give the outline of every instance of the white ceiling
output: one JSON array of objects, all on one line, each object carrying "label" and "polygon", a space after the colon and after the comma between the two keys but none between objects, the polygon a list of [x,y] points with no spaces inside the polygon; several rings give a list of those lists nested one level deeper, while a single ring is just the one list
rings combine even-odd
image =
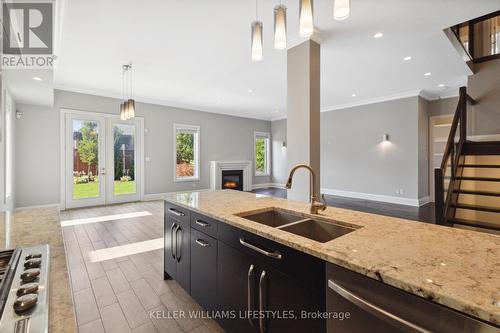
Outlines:
[{"label": "white ceiling", "polygon": [[[251,0],[214,0],[208,1],[180,0],[66,0],[62,17],[62,33],[55,76],[55,88],[112,96],[121,96],[121,65],[130,61],[134,64],[134,96],[137,100],[214,112],[267,119],[286,116],[286,51],[275,50],[272,45],[273,7],[280,2],[259,0],[260,6],[259,15],[264,25],[264,60],[253,64],[250,59],[250,24],[255,18],[255,2]],[[323,111],[388,96],[404,96],[423,90],[429,94],[449,95],[455,93],[457,86],[464,84],[468,68],[442,32],[445,27],[500,9],[500,0],[352,0],[352,15],[347,21],[334,21],[332,17],[333,0],[316,0],[315,5],[315,24],[321,40],[321,106]],[[298,0],[282,0],[288,8],[288,34],[290,43],[298,43]],[[385,35],[379,39],[373,39],[374,33],[380,31]],[[410,55],[411,61],[403,62],[403,57]],[[451,88],[437,88],[440,82]],[[432,72],[431,77],[423,77],[426,72]]]}]

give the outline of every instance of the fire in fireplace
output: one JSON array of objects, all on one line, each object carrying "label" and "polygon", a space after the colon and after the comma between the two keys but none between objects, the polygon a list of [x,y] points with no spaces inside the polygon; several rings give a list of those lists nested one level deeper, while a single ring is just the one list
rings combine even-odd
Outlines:
[{"label": "fire in fireplace", "polygon": [[222,189],[231,189],[243,191],[243,170],[222,170]]}]

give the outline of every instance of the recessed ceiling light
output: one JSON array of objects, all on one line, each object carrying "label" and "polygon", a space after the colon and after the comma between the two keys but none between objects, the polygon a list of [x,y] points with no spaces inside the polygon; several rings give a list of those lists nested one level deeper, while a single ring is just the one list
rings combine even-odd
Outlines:
[{"label": "recessed ceiling light", "polygon": [[252,89],[248,89],[247,92],[249,93],[253,93],[253,90]]},{"label": "recessed ceiling light", "polygon": [[442,83],[438,85],[438,87],[442,87],[440,88],[445,87],[445,84]]},{"label": "recessed ceiling light", "polygon": [[379,38],[383,37],[383,33],[382,32],[379,32],[375,33],[373,37],[378,39]]},{"label": "recessed ceiling light", "polygon": [[33,80],[38,81],[43,81],[43,79],[39,77],[33,77]]},{"label": "recessed ceiling light", "polygon": [[431,76],[431,72],[428,72],[423,75],[425,76]]},{"label": "recessed ceiling light", "polygon": [[355,97],[356,97],[356,94],[354,93],[350,96]]},{"label": "recessed ceiling light", "polygon": [[402,59],[405,61],[409,61],[413,58],[411,56],[407,56]]}]

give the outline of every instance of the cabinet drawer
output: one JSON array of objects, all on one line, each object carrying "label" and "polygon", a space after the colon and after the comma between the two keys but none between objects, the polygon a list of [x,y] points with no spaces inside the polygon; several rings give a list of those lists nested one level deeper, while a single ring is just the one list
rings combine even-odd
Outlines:
[{"label": "cabinet drawer", "polygon": [[187,209],[177,205],[172,204],[168,202],[165,202],[165,213],[166,215],[182,222],[187,222],[189,225],[190,217],[190,211]]},{"label": "cabinet drawer", "polygon": [[191,229],[191,295],[205,310],[214,310],[216,307],[216,280],[217,258],[217,240],[192,228]]},{"label": "cabinet drawer", "polygon": [[219,223],[218,228],[218,239],[221,241],[234,248],[256,258],[261,263],[266,264],[296,279],[302,285],[311,290],[317,290],[324,294],[324,290],[321,284],[325,282],[326,276],[325,268],[326,266],[324,261],[320,259],[293,249],[243,230],[224,223]]},{"label": "cabinet drawer", "polygon": [[196,213],[192,212],[191,215],[191,227],[208,235],[212,237],[217,237],[217,233],[218,221],[209,217]]}]

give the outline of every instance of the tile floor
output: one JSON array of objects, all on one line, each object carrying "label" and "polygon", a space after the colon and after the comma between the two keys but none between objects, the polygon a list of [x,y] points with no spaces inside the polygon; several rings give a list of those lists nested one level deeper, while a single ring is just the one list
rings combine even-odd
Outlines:
[{"label": "tile floor", "polygon": [[163,280],[163,249],[158,240],[163,237],[163,202],[157,201],[70,210],[61,212],[61,218],[78,328],[80,333],[143,332],[186,332],[197,333],[224,332],[214,321],[206,319],[158,319],[150,316],[150,311],[170,311],[181,310],[188,311],[202,309],[174,280]]}]

